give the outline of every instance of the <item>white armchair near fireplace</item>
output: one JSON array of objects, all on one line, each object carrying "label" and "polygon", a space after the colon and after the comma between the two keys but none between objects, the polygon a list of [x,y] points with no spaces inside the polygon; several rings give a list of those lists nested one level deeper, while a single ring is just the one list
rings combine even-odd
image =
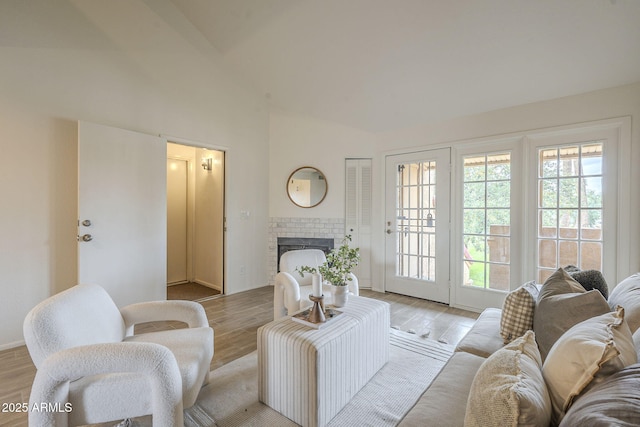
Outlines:
[{"label": "white armchair near fireplace", "polygon": [[[312,275],[308,273],[301,274],[295,270],[299,267],[304,266],[317,267],[324,263],[326,259],[325,253],[321,250],[317,249],[302,249],[289,251],[282,254],[279,264],[279,273],[275,276],[274,295],[274,320],[288,315],[312,305],[309,297],[312,293]],[[359,295],[359,289],[358,280],[355,275],[350,274],[351,279],[348,284],[350,294]],[[325,298],[325,304],[332,304],[332,294],[328,285],[323,285],[323,291]]]}]

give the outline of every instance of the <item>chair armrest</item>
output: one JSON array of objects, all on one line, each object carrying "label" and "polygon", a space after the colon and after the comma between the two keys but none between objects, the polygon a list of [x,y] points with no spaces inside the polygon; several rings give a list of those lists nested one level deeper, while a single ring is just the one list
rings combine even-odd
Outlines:
[{"label": "chair armrest", "polygon": [[349,291],[353,294],[357,296],[359,296],[359,283],[357,277],[352,273],[348,273],[348,277],[352,278],[348,282]]},{"label": "chair armrest", "polygon": [[300,287],[298,282],[290,273],[284,272],[280,272],[275,276],[274,295],[274,320],[278,319],[285,316],[289,313],[299,310],[301,296],[300,295]]},{"label": "chair armrest", "polygon": [[124,320],[127,331],[127,336],[133,334],[133,326],[140,323],[158,321],[181,321],[187,323],[190,328],[203,327],[209,327],[209,323],[203,306],[198,303],[191,301],[152,301],[128,305],[119,309]]},{"label": "chair armrest", "polygon": [[[114,373],[139,373],[148,376],[151,387],[151,395],[154,425],[171,426],[182,425],[183,417],[182,390],[182,378],[175,357],[168,348],[154,343],[117,343],[94,344],[76,347],[59,351],[46,358],[36,373],[31,392],[29,408],[38,407],[42,404],[53,405],[57,408],[65,408],[69,411],[74,409],[68,407],[69,387],[70,382],[86,376]],[[67,425],[68,419],[66,410],[54,411],[46,411],[30,410],[29,415],[29,425],[38,426],[48,426]]]}]

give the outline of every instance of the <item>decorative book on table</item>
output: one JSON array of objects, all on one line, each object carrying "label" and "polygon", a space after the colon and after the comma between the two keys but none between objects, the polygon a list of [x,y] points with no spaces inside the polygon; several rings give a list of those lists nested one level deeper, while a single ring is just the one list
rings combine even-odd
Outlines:
[{"label": "decorative book on table", "polygon": [[319,323],[314,323],[308,320],[311,308],[306,309],[298,313],[295,314],[290,318],[294,321],[310,327],[315,329],[319,329],[330,323],[334,319],[344,313],[332,307],[327,307],[325,310],[325,315],[326,321]]}]

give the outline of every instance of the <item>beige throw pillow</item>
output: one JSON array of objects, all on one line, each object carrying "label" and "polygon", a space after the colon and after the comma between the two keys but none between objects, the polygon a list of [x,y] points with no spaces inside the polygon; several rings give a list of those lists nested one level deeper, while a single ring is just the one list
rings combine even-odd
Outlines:
[{"label": "beige throw pillow", "polygon": [[611,311],[609,305],[600,292],[596,290],[586,291],[583,287],[561,268],[560,268],[546,280],[540,291],[534,315],[533,329],[535,333],[543,363],[552,346],[566,331],[579,322]]},{"label": "beige throw pillow", "polygon": [[618,284],[613,290],[609,296],[608,301],[611,309],[615,309],[616,306],[622,306],[625,310],[625,318],[632,333],[639,329],[640,329],[640,273],[635,273]]},{"label": "beige throw pillow", "polygon": [[583,321],[571,328],[554,344],[543,366],[542,371],[550,394],[553,407],[553,416],[555,423],[559,423],[575,398],[588,388],[600,382],[608,376],[632,364],[636,363],[637,357],[630,330],[624,319],[624,309],[620,307],[615,311]]},{"label": "beige throw pillow", "polygon": [[551,416],[551,403],[541,371],[541,361],[533,331],[528,331],[521,337],[515,340],[493,354],[481,365],[472,383],[468,400],[464,423],[464,427],[509,426],[548,426]]},{"label": "beige throw pillow", "polygon": [[505,344],[510,342],[523,335],[529,330],[533,330],[533,325],[534,313],[539,292],[534,280],[521,286],[507,295],[503,304],[500,326],[500,332]]}]

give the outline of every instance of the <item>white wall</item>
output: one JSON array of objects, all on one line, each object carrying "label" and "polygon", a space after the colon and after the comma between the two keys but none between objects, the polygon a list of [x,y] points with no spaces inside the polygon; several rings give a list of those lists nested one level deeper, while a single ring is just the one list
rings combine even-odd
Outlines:
[{"label": "white wall", "polygon": [[0,95],[0,142],[2,149],[0,160],[0,278],[0,349],[22,343],[22,322],[27,312],[39,301],[54,293],[59,292],[75,282],[77,275],[76,231],[77,215],[77,149],[77,123],[20,109],[6,103]]},{"label": "white wall", "polygon": [[[0,137],[2,147],[0,162],[0,193],[3,199],[0,220],[0,349],[22,343],[22,322],[28,310],[46,297],[76,284],[76,251],[77,189],[76,164],[77,119],[153,134],[164,134],[227,148],[227,293],[233,293],[267,284],[265,258],[268,203],[268,116],[265,101],[223,66],[220,57],[192,26],[183,19],[169,1],[118,0],[106,2],[75,2],[52,0],[45,2],[0,2],[0,25],[2,35],[0,49]],[[249,218],[240,215],[240,211],[251,211]]]},{"label": "white wall", "polygon": [[[270,115],[270,151],[269,155],[270,165],[270,197],[269,213],[270,217],[333,218],[343,218],[345,211],[344,198],[345,158],[373,157],[377,150],[375,145],[376,141],[373,134],[338,124],[273,110]],[[328,187],[327,196],[321,204],[313,208],[301,208],[293,204],[288,198],[286,191],[287,179],[294,170],[303,166],[316,167],[324,173]]]},{"label": "white wall", "polygon": [[196,164],[195,177],[196,181],[195,186],[194,250],[194,281],[222,291],[224,266],[219,261],[223,260],[223,242],[224,200],[223,195],[224,175],[223,153],[219,151],[206,150],[199,148],[196,151],[196,159],[212,158],[212,170],[208,171]]}]

